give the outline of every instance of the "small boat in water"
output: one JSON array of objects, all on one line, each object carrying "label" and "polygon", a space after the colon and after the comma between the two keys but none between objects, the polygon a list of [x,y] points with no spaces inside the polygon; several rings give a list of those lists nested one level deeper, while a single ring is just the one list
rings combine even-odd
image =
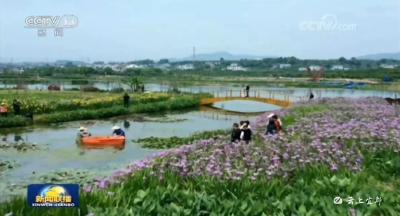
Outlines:
[{"label": "small boat in water", "polygon": [[125,137],[123,136],[88,136],[90,137],[85,137],[81,138],[80,142],[84,147],[95,148],[99,148],[112,147],[120,149],[123,149],[125,144]]}]

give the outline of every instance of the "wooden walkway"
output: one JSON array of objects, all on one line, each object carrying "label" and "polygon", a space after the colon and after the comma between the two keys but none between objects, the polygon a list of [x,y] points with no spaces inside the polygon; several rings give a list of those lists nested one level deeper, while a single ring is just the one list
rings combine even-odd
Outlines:
[{"label": "wooden walkway", "polygon": [[207,106],[208,105],[219,102],[237,100],[244,100],[255,101],[270,104],[276,105],[285,108],[290,107],[292,104],[292,102],[288,100],[283,100],[271,98],[247,97],[216,97],[212,98],[205,98],[201,100],[201,105]]}]

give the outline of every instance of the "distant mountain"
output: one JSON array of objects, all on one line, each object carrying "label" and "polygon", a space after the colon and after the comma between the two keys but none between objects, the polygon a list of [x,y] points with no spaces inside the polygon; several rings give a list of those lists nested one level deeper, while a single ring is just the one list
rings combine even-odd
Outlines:
[{"label": "distant mountain", "polygon": [[[195,60],[200,61],[217,61],[221,59],[222,58],[225,60],[233,60],[250,59],[254,59],[254,60],[266,58],[270,57],[274,57],[272,56],[260,56],[250,55],[236,54],[232,54],[228,52],[215,52],[213,53],[208,53],[196,54],[195,59]],[[193,56],[190,56],[190,57],[170,59],[172,61],[186,61],[193,60]]]},{"label": "distant mountain", "polygon": [[400,60],[400,52],[397,52],[393,53],[383,53],[371,54],[358,57],[358,59],[367,59],[372,60],[389,59]]}]

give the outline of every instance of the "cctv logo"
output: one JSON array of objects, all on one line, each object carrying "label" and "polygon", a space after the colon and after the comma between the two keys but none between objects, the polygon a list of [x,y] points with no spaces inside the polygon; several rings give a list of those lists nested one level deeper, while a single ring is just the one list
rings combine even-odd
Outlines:
[{"label": "cctv logo", "polygon": [[78,24],[78,18],[74,15],[64,15],[62,16],[30,16],[25,19],[26,28],[72,28],[77,26]]}]

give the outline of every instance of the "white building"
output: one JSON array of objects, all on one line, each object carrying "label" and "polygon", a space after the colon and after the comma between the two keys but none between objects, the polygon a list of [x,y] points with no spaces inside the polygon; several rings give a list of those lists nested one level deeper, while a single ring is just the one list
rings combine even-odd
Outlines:
[{"label": "white building", "polygon": [[312,65],[308,67],[310,71],[318,71],[322,69],[322,67],[317,65]]},{"label": "white building", "polygon": [[123,66],[116,64],[114,65],[113,66],[112,64],[111,69],[117,72],[119,72],[123,71],[124,67],[123,69]]},{"label": "white building", "polygon": [[164,69],[168,69],[172,66],[168,63],[162,63],[164,64],[159,64],[155,65],[155,68]]},{"label": "white building", "polygon": [[141,65],[131,64],[127,64],[126,66],[125,64],[125,69],[133,69],[142,68],[142,66]]},{"label": "white building", "polygon": [[177,69],[182,70],[193,70],[194,69],[194,65],[192,64],[185,64],[183,65],[179,65],[178,64]]},{"label": "white building", "polygon": [[205,64],[211,68],[214,68],[215,67],[215,63],[213,62],[206,62]]},{"label": "white building", "polygon": [[305,67],[300,67],[299,66],[298,71],[307,71],[307,68]]},{"label": "white building", "polygon": [[331,70],[345,70],[345,67],[342,65],[333,65],[331,68]]},{"label": "white building", "polygon": [[19,68],[15,67],[11,69],[12,72],[17,73],[23,73],[24,71],[24,69],[23,68]]},{"label": "white building", "polygon": [[279,64],[279,68],[281,69],[290,68],[291,66],[291,64]]},{"label": "white building", "polygon": [[226,69],[230,71],[247,71],[247,68],[245,68],[241,66],[236,63],[233,63],[229,65],[229,67],[228,65]]},{"label": "white building", "polygon": [[389,64],[381,64],[380,67],[386,69],[393,69],[397,67],[399,65]]}]

